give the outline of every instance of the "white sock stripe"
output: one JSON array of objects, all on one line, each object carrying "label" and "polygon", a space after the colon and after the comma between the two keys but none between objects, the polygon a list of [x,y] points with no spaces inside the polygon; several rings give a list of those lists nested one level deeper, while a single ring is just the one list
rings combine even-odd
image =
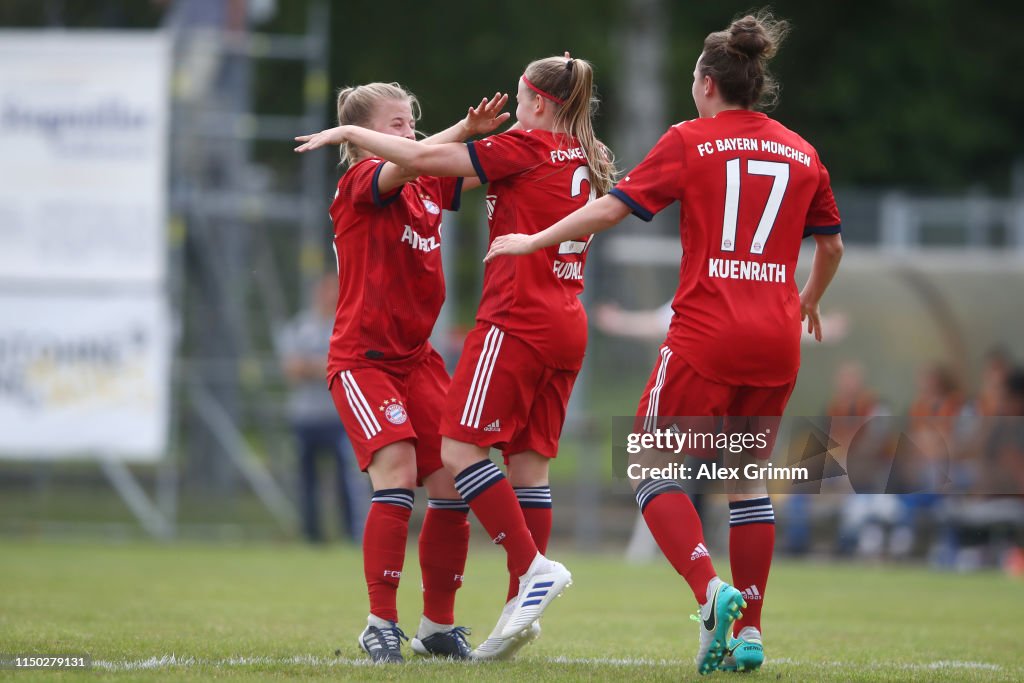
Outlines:
[{"label": "white sock stripe", "polygon": [[640,485],[637,490],[637,495],[645,495],[654,490],[658,490],[670,488],[675,488],[682,489],[681,485],[674,480],[667,479],[661,480],[652,479],[645,482]]},{"label": "white sock stripe", "polygon": [[762,506],[751,508],[736,509],[730,510],[730,517],[740,517],[753,514],[773,513],[773,508],[770,504],[766,506]]},{"label": "white sock stripe", "polygon": [[489,358],[483,385],[478,400],[475,410],[475,416],[472,417],[473,427],[478,429],[494,368],[496,364],[497,359],[505,334],[496,328],[494,328],[498,332]]},{"label": "white sock stripe", "polygon": [[497,328],[492,326],[485,337],[484,343],[476,364],[474,372],[460,424],[464,426],[468,426],[471,419],[472,410],[475,405],[475,401],[478,391],[480,378],[485,359],[490,351],[493,339],[497,332]]},{"label": "white sock stripe", "polygon": [[645,488],[644,490],[638,493],[638,497],[647,498],[654,494],[669,490],[676,488],[669,485],[660,485],[658,486]]},{"label": "white sock stripe", "polygon": [[472,498],[477,493],[485,488],[495,481],[499,479],[503,478],[503,474],[495,468],[495,471],[488,476],[480,480],[473,484],[464,487],[457,485],[456,487],[462,497],[467,500]]},{"label": "white sock stripe", "polygon": [[381,431],[381,427],[369,404],[366,400],[357,382],[351,372],[347,371],[348,377],[353,390],[364,408],[369,418],[369,422],[374,426],[377,432]]},{"label": "white sock stripe", "polygon": [[730,519],[730,524],[738,524],[747,522],[760,521],[774,521],[774,515],[762,515],[764,516],[759,516],[740,518],[736,518]]},{"label": "white sock stripe", "polygon": [[514,489],[516,496],[521,498],[525,497],[534,498],[538,497],[551,499],[551,491],[549,487],[538,487],[534,488],[518,487],[514,487]]},{"label": "white sock stripe", "polygon": [[365,438],[370,439],[376,434],[372,426],[367,420],[357,399],[352,389],[346,372],[340,372],[338,376],[342,383],[350,409],[364,431]]},{"label": "white sock stripe", "polygon": [[428,508],[435,509],[446,509],[464,511],[468,511],[469,507],[462,499],[428,499]]},{"label": "white sock stripe", "polygon": [[661,360],[658,371],[655,384],[650,393],[648,399],[648,405],[647,416],[645,422],[645,429],[651,433],[657,428],[657,411],[660,400],[660,392],[665,380],[667,369],[668,359],[671,355],[670,349],[666,346],[660,350]]},{"label": "white sock stripe", "polygon": [[736,515],[730,516],[730,521],[745,521],[751,519],[770,518],[774,518],[774,514],[770,512],[761,512],[763,513],[758,513],[746,515]]},{"label": "white sock stripe", "polygon": [[487,465],[465,477],[457,477],[455,481],[455,487],[465,501],[474,493],[494,480],[503,477],[501,471],[492,463],[487,463]]},{"label": "white sock stripe", "polygon": [[395,494],[386,494],[384,495],[374,495],[371,499],[371,503],[382,503],[405,507],[412,510],[414,501],[413,496],[409,495]]},{"label": "white sock stripe", "polygon": [[373,498],[371,502],[381,504],[389,504],[409,509],[413,509],[413,504],[407,500],[402,498],[381,497],[377,498]]},{"label": "white sock stripe", "polygon": [[468,475],[456,477],[455,482],[455,488],[462,494],[461,488],[466,487],[475,486],[479,481],[492,477],[495,473],[500,474],[500,470],[492,463],[488,463],[486,466]]},{"label": "white sock stripe", "polygon": [[676,489],[677,487],[669,485],[662,485],[654,487],[649,487],[645,489],[637,495],[638,500],[642,499],[646,501],[653,496],[663,492]]},{"label": "white sock stripe", "polygon": [[378,495],[374,495],[371,499],[373,502],[384,501],[392,502],[397,501],[412,505],[414,501],[414,497],[411,495],[395,494],[382,494]]},{"label": "white sock stripe", "polygon": [[639,507],[643,510],[651,499],[655,496],[672,490],[684,491],[681,485],[673,480],[653,480],[641,485],[636,492],[636,496]]}]

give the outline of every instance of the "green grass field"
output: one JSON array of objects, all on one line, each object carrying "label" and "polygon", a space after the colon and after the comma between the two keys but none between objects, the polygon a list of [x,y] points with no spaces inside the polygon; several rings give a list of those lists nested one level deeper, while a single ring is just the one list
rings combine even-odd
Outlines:
[{"label": "green grass field", "polygon": [[[614,558],[555,554],[574,571],[576,583],[545,615],[543,636],[513,663],[471,665],[414,660],[402,666],[369,666],[354,642],[367,613],[359,554],[351,548],[311,549],[299,546],[94,545],[1,541],[0,546],[0,654],[90,654],[97,663],[92,670],[52,672],[0,671],[0,678],[82,680],[296,679],[445,681],[694,680],[695,626],[687,619],[694,606],[685,586],[664,562],[634,568]],[[767,665],[749,680],[906,681],[1022,680],[1024,659],[1020,649],[1024,583],[995,574],[951,575],[906,568],[779,563],[773,571],[765,614]],[[475,547],[458,607],[459,621],[474,628],[473,644],[486,636],[497,617],[504,594],[503,554],[494,547]],[[419,570],[411,547],[399,599],[403,624],[411,633],[419,617]],[[710,680],[738,676],[719,671]]]}]

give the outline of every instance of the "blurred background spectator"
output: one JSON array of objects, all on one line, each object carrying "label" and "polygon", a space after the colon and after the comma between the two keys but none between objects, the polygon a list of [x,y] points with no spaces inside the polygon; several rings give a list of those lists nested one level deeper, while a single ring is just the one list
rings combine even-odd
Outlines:
[{"label": "blurred background spectator", "polygon": [[358,469],[352,449],[326,386],[325,375],[327,353],[334,321],[337,296],[337,283],[335,274],[326,274],[316,282],[310,308],[301,311],[281,330],[279,342],[283,372],[289,386],[288,406],[292,429],[297,443],[298,491],[303,534],[308,541],[316,543],[325,541],[321,516],[318,460],[323,456],[328,456],[333,467],[336,484],[335,488],[342,532],[352,541],[359,542],[370,498],[367,480]]}]

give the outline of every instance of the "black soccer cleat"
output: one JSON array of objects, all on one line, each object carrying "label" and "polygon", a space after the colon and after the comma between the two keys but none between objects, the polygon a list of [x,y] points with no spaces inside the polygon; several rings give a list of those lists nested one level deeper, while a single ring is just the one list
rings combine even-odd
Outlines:
[{"label": "black soccer cleat", "polygon": [[359,637],[358,642],[362,650],[366,652],[375,663],[403,663],[404,659],[401,653],[401,640],[408,640],[404,633],[396,624],[392,623],[391,627],[379,628],[369,624]]},{"label": "black soccer cleat", "polygon": [[457,660],[470,659],[470,648],[466,638],[470,631],[466,628],[459,625],[449,630],[435,633],[422,639],[415,637],[411,640],[411,647],[416,654],[427,656],[444,657]]}]

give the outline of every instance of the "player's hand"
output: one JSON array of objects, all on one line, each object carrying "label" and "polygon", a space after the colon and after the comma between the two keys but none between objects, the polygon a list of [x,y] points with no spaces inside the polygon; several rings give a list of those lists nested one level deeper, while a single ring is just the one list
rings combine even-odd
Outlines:
[{"label": "player's hand", "polygon": [[497,91],[492,98],[484,97],[476,107],[469,107],[464,123],[469,136],[486,134],[496,129],[510,118],[510,113],[501,111],[505,106],[508,100],[508,95]]},{"label": "player's hand", "polygon": [[816,341],[822,342],[822,325],[818,303],[807,298],[801,294],[801,321],[807,321],[807,332],[814,335]]},{"label": "player's hand", "polygon": [[324,130],[317,133],[298,136],[294,138],[296,141],[304,143],[295,148],[296,152],[305,152],[314,150],[329,145],[339,145],[347,140],[345,136],[345,126],[339,126]]},{"label": "player's hand", "polygon": [[484,263],[488,263],[498,256],[505,255],[522,255],[531,253],[537,250],[532,243],[532,235],[514,233],[501,236],[495,239],[484,259]]}]

